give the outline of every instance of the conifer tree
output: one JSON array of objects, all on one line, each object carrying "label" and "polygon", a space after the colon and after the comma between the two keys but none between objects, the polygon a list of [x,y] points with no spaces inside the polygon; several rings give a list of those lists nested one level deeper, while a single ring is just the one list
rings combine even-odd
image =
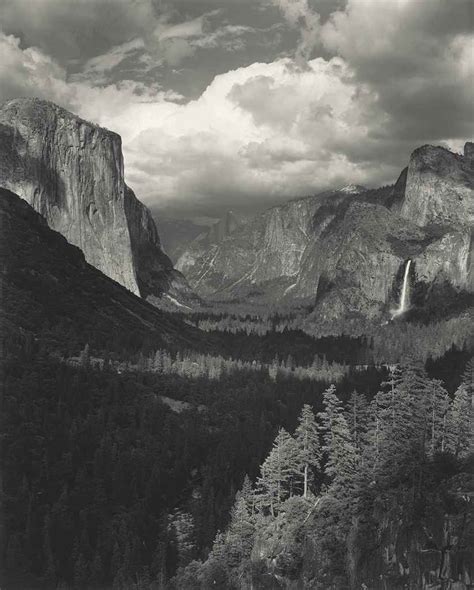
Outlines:
[{"label": "conifer tree", "polygon": [[237,494],[236,500],[231,512],[231,520],[226,537],[226,544],[228,548],[228,562],[231,567],[237,566],[244,560],[249,558],[252,549],[254,533],[254,527],[247,503],[244,497]]},{"label": "conifer tree", "polygon": [[466,384],[462,383],[458,388],[455,393],[448,412],[447,425],[447,448],[457,457],[462,458],[468,455],[473,450],[474,444],[474,434],[473,430],[474,426],[473,413],[470,393]]},{"label": "conifer tree", "polygon": [[292,493],[293,481],[298,474],[299,460],[298,448],[295,441],[288,433],[285,429],[281,428],[278,433],[273,444],[273,448],[261,468],[261,475],[258,480],[259,494],[259,503],[270,508],[271,516],[275,516],[281,503]]},{"label": "conifer tree", "polygon": [[309,405],[305,404],[302,409],[299,419],[299,423],[295,433],[295,437],[298,448],[300,464],[303,472],[303,496],[307,498],[308,488],[311,478],[311,470],[320,468],[321,454],[318,429],[313,411]]},{"label": "conifer tree", "polygon": [[472,357],[466,364],[462,377],[462,381],[470,392],[474,394],[474,357]]},{"label": "conifer tree", "polygon": [[347,409],[344,413],[349,429],[355,445],[360,450],[365,441],[368,425],[368,403],[367,399],[364,395],[354,391],[351,396],[347,405]]},{"label": "conifer tree", "polygon": [[89,367],[90,365],[90,348],[88,343],[86,343],[83,349],[80,354],[80,365],[84,367]]},{"label": "conifer tree", "polygon": [[324,410],[318,414],[321,422],[321,431],[323,435],[323,451],[327,457],[326,468],[326,473],[335,480],[341,481],[350,479],[355,475],[357,464],[357,453],[350,432],[347,422],[343,414],[342,404],[335,392],[335,387],[332,386],[323,393],[323,402]]}]

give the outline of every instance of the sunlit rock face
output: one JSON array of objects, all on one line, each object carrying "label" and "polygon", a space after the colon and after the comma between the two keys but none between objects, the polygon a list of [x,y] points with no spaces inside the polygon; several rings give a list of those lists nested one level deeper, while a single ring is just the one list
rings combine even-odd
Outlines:
[{"label": "sunlit rock face", "polygon": [[440,224],[455,226],[463,225],[470,226],[474,225],[474,174],[473,143],[467,143],[465,149],[465,155],[455,154],[444,148],[427,145],[419,148],[413,152],[409,164],[403,205],[401,209],[401,215],[419,225]]},{"label": "sunlit rock face", "polygon": [[419,279],[430,282],[438,278],[444,278],[456,286],[474,292],[474,240],[473,236],[474,218],[474,143],[466,143],[463,155],[455,154],[441,147],[423,146],[413,152],[408,169],[404,200],[401,209],[401,215],[421,226],[425,226],[427,233],[439,234],[418,259],[417,270]]},{"label": "sunlit rock face", "polygon": [[473,274],[473,169],[474,145],[467,143],[464,156],[439,147],[425,146],[416,150],[394,186],[375,190],[352,186],[337,191],[296,200],[267,210],[248,222],[242,223],[217,239],[208,233],[197,238],[179,260],[178,265],[198,291],[208,297],[236,299],[248,302],[260,301],[287,305],[302,303],[313,306],[312,316],[315,322],[331,323],[344,317],[376,318],[390,315],[390,309],[396,302],[407,259],[413,262],[410,281],[429,283],[446,281],[459,290],[474,291]]},{"label": "sunlit rock face", "polygon": [[432,284],[436,280],[447,281],[454,286],[467,291],[474,291],[473,245],[471,231],[467,229],[461,229],[457,230],[453,228],[432,241],[415,259],[416,267],[416,279]]},{"label": "sunlit rock face", "polygon": [[403,241],[417,242],[423,238],[423,233],[416,226],[407,223],[381,205],[363,202],[352,202],[343,213],[332,221],[306,252],[298,282],[294,289],[295,293],[305,297],[313,296],[322,301],[326,300],[323,313],[331,315],[331,305],[335,306],[334,316],[339,315],[340,297],[336,297],[334,292],[345,293],[350,298],[344,297],[346,310],[358,311],[369,317],[378,314],[380,307],[388,301],[393,285],[393,280],[404,260],[412,252],[403,247]]},{"label": "sunlit rock face", "polygon": [[6,102],[0,109],[0,185],[17,193],[45,217],[49,226],[62,234],[83,251],[88,262],[136,294],[146,297],[159,297],[175,283],[181,281],[185,295],[189,288],[162,250],[154,222],[148,210],[125,184],[120,136],[81,119],[52,103],[35,99],[17,99]]},{"label": "sunlit rock face", "polygon": [[[272,282],[271,297],[282,297],[297,281],[304,252],[316,233],[322,230],[322,226],[316,229],[313,222],[317,211],[325,205],[330,195],[333,203],[338,203],[354,194],[356,187],[352,187],[352,191],[345,193],[333,193],[293,200],[283,205],[271,208],[249,220],[242,220],[233,226],[230,231],[223,232],[218,229],[218,225],[195,239],[177,262],[177,267],[187,278],[192,286],[199,294],[218,297],[227,294],[238,293],[254,286]],[[325,219],[329,220],[331,213],[326,213]]]}]

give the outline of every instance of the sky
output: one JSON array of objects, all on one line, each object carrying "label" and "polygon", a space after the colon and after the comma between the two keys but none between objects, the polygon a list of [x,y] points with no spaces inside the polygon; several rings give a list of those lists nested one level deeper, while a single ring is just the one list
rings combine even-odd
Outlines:
[{"label": "sky", "polygon": [[123,141],[126,180],[141,200],[158,212],[183,218],[198,215],[218,216],[229,210],[251,212],[297,197],[353,183],[371,187],[395,181],[413,149],[427,143],[447,146],[457,151],[474,136],[474,1],[465,0],[0,0],[0,101],[21,96],[35,96],[54,101],[82,117],[119,133]]}]

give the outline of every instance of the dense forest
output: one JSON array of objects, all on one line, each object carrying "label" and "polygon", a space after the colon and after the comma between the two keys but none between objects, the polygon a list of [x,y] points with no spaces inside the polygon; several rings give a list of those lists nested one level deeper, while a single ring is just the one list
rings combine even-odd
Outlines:
[{"label": "dense forest", "polygon": [[253,485],[247,477],[236,496],[226,531],[217,534],[210,554],[205,562],[193,561],[179,571],[173,581],[175,588],[199,589],[204,588],[315,588],[323,590],[351,588],[454,588],[457,581],[469,585],[473,575],[474,518],[472,507],[474,496],[474,441],[472,436],[474,421],[471,402],[474,391],[474,364],[472,360],[466,368],[461,384],[451,399],[439,380],[429,379],[419,362],[393,369],[379,392],[370,400],[355,391],[344,405],[332,385],[323,393],[323,409],[315,416],[311,405],[303,405],[293,436],[281,427]]},{"label": "dense forest", "polygon": [[140,590],[306,588],[326,590],[395,589],[465,590],[472,575],[472,360],[472,312],[436,317],[429,324],[414,315],[381,325],[342,324],[331,334],[312,333],[295,314],[225,312],[224,308],[170,316],[139,299],[85,263],[82,253],[40,222],[24,203],[6,194],[3,209],[7,222],[2,236],[1,389],[0,585],[7,590]]},{"label": "dense forest", "polygon": [[[384,562],[376,572],[359,562],[347,571],[347,560],[355,559],[343,539],[364,537],[370,556],[381,533],[381,513],[371,511],[376,501],[398,514],[449,514],[455,519],[466,513],[464,501],[451,492],[454,479],[466,491],[468,412],[467,352],[452,350],[447,357],[429,364],[430,377],[418,368],[399,374],[397,367],[340,365],[317,355],[307,367],[296,356],[268,363],[261,357],[253,363],[205,354],[142,350],[127,363],[86,346],[76,357],[60,358],[37,341],[7,344],[2,376],[3,547],[7,588],[120,589],[289,587],[306,579],[306,587],[342,589],[381,573],[391,579]],[[312,446],[301,450],[302,424],[307,424]],[[231,543],[242,526],[241,552]],[[449,374],[448,392],[434,376]],[[329,431],[328,412],[343,431]],[[291,457],[288,465],[274,463],[289,450]],[[439,482],[441,496],[427,494]],[[463,439],[456,439],[456,425],[462,424]],[[317,536],[321,530],[331,530],[328,539]],[[389,449],[391,440],[408,445]],[[331,450],[329,438],[344,449]],[[455,373],[453,367],[463,368],[464,378]],[[374,444],[380,460],[374,465]]]}]

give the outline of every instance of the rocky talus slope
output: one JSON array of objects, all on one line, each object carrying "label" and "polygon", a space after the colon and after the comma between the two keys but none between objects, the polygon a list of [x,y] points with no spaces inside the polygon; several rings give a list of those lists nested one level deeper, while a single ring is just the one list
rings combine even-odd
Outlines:
[{"label": "rocky talus slope", "polygon": [[221,239],[198,238],[178,261],[177,267],[185,273],[193,287],[200,293],[214,299],[240,300],[249,302],[302,303],[313,307],[313,321],[329,322],[346,317],[377,318],[384,315],[390,316],[390,309],[396,306],[406,263],[411,259],[410,284],[425,283],[428,289],[445,281],[459,291],[474,292],[473,252],[474,192],[473,144],[468,143],[462,156],[440,147],[424,146],[414,151],[406,168],[395,185],[373,190],[356,187],[292,201],[265,211],[249,222],[243,223]]},{"label": "rocky talus slope", "polygon": [[0,185],[19,195],[43,215],[50,227],[65,236],[67,240],[82,250],[88,262],[133,292],[153,301],[166,294],[181,301],[192,298],[192,293],[183,277],[173,269],[172,263],[162,250],[154,222],[149,211],[135,196],[133,192],[124,182],[124,168],[120,136],[90,123],[51,103],[35,99],[14,99],[0,106]]}]

